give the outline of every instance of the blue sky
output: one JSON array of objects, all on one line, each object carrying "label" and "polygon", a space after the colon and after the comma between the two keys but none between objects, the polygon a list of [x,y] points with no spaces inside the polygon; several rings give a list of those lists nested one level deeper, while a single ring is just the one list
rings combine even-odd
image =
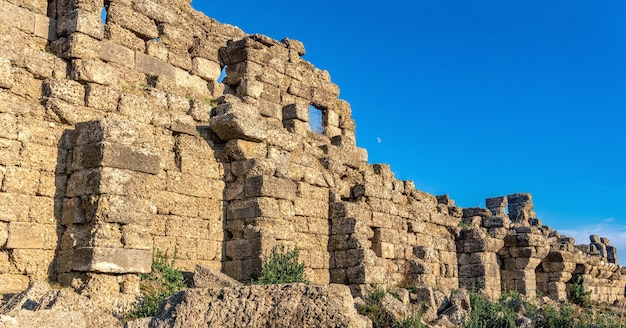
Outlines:
[{"label": "blue sky", "polygon": [[397,178],[413,180],[419,189],[435,194],[448,194],[462,207],[485,206],[484,198],[518,192],[532,192],[537,214],[546,224],[576,238],[577,243],[588,243],[588,235],[592,233],[606,236],[626,254],[626,3],[622,0],[592,1],[398,1],[346,3],[322,0],[308,2],[239,0],[234,7],[197,1],[192,6],[221,22],[238,26],[248,33],[261,33],[280,40],[285,37],[302,41],[307,51],[305,58],[319,68],[329,70],[332,79],[341,89],[340,97],[351,103],[357,126],[357,144],[368,149],[370,163],[389,163]]}]

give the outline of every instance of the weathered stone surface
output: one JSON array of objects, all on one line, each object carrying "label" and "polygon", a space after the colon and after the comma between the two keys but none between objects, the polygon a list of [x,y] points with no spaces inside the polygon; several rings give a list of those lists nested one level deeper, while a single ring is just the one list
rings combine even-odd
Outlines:
[{"label": "weathered stone surface", "polygon": [[152,261],[152,252],[149,250],[125,249],[94,247],[86,247],[84,248],[77,248],[74,253],[73,270],[80,271],[111,273],[149,273]]},{"label": "weathered stone surface", "polygon": [[204,265],[197,264],[195,268],[193,278],[193,286],[196,288],[210,288],[233,287],[237,287],[242,285],[239,282],[222,273]]},{"label": "weathered stone surface", "polygon": [[0,308],[3,319],[1,325],[5,323],[5,327],[87,327],[117,327],[122,325],[120,320],[111,315],[111,309],[105,309],[102,305],[87,297],[78,294],[69,289],[53,289],[45,282],[37,282],[21,293],[13,297]]},{"label": "weathered stone surface", "polygon": [[251,286],[215,289],[195,289],[182,292],[169,299],[151,321],[149,327],[225,326],[232,327],[254,326],[291,327],[295,326],[310,327],[322,326],[327,327],[367,327],[369,320],[356,313],[353,300],[348,288],[340,285],[320,286],[310,286],[299,284],[287,285]]}]

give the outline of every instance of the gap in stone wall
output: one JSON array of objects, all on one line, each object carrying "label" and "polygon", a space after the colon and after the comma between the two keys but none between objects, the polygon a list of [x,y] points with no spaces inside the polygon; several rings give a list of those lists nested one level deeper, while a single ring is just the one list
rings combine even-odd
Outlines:
[{"label": "gap in stone wall", "polygon": [[323,111],[320,109],[311,104],[309,107],[309,122],[310,130],[315,133],[319,134],[323,134],[324,132],[323,117]]},{"label": "gap in stone wall", "polygon": [[226,74],[227,65],[224,65],[221,70],[220,73],[219,78],[218,76],[217,82],[222,83],[224,83],[223,82],[227,75]]},{"label": "gap in stone wall", "polygon": [[100,16],[103,24],[106,25],[107,21],[108,12],[106,6],[103,6],[101,11],[101,15]]}]

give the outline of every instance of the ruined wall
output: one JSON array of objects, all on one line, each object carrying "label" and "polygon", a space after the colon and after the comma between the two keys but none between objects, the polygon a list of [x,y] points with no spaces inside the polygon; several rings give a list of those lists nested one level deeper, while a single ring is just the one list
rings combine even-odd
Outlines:
[{"label": "ruined wall", "polygon": [[[0,0],[0,203],[0,276],[2,293],[20,291],[32,280],[50,279],[82,289],[94,280],[125,293],[137,292],[137,273],[149,271],[154,248],[176,254],[178,267],[191,272],[196,264],[206,264],[244,282],[259,275],[263,258],[275,245],[286,244],[299,249],[310,280],[316,284],[339,283],[349,285],[356,295],[371,286],[417,285],[449,292],[460,287],[473,287],[496,299],[502,290],[515,289],[532,296],[536,289],[556,299],[564,299],[573,282],[580,276],[597,301],[612,301],[623,297],[626,283],[614,249],[606,239],[592,237],[590,245],[575,246],[573,240],[550,230],[536,218],[529,193],[487,199],[487,209],[456,207],[448,196],[438,197],[416,190],[412,182],[396,180],[388,165],[367,163],[367,152],[357,146],[350,105],[339,98],[339,88],[331,82],[330,75],[302,58],[306,52],[301,42],[287,39],[277,41],[261,35],[247,35],[237,28],[217,22],[190,8],[189,1],[159,0]],[[322,123],[313,123],[314,111],[321,111]]]},{"label": "ruined wall", "polygon": [[[222,260],[224,167],[219,158],[221,151],[208,127],[211,101],[222,94],[223,86],[216,81],[221,71],[218,49],[231,39],[245,35],[238,28],[218,23],[191,9],[189,2],[151,1],[2,1],[0,7],[0,195],[3,207],[0,228],[2,292],[22,290],[30,281],[49,278],[69,285],[75,277],[88,281],[88,273],[108,273],[121,283],[129,279],[123,274],[149,271],[153,247],[177,253],[178,265],[188,271],[200,262],[220,269]],[[100,18],[106,8],[106,24]]]},{"label": "ruined wall", "polygon": [[[543,225],[534,212],[531,195],[524,193],[486,199],[487,209],[475,208],[464,209],[463,221],[467,226],[463,227],[458,245],[460,286],[478,288],[493,299],[500,297],[500,291],[516,290],[524,294],[534,296],[537,292],[556,300],[566,300],[573,284],[577,283],[579,278],[585,289],[592,291],[591,299],[600,302],[612,302],[624,297],[626,282],[626,270],[617,264],[617,252],[608,239],[592,235],[590,239],[591,243],[586,245],[574,245],[574,238],[561,235],[547,226]],[[483,253],[475,253],[477,249],[486,251]]]}]

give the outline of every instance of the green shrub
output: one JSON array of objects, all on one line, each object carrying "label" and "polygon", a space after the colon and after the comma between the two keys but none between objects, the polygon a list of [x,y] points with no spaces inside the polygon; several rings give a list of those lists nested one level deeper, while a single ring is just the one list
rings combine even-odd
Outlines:
[{"label": "green shrub", "polygon": [[299,251],[283,245],[274,247],[268,257],[263,262],[261,275],[256,281],[257,284],[274,284],[297,283],[309,283],[304,274],[305,264],[299,261]]},{"label": "green shrub", "polygon": [[591,298],[590,300],[591,291],[585,290],[581,276],[578,276],[575,282],[571,286],[570,296],[570,300],[575,304],[585,307],[589,307],[591,304]]},{"label": "green shrub", "polygon": [[396,328],[425,328],[428,327],[421,322],[421,313],[417,311],[414,311],[408,316],[402,320],[397,320],[384,311],[380,303],[383,298],[388,292],[384,289],[379,287],[376,287],[371,290],[369,295],[365,300],[366,304],[357,308],[358,313],[367,317],[371,320],[374,328],[389,328],[387,327]]},{"label": "green shrub", "polygon": [[546,328],[569,328],[574,327],[574,311],[571,305],[567,303],[562,303],[559,307],[547,306],[543,308],[545,314],[546,324]]},{"label": "green shrub", "polygon": [[154,254],[150,274],[140,274],[140,288],[144,297],[141,302],[134,310],[129,313],[129,318],[138,318],[154,316],[158,310],[161,303],[167,298],[186,287],[183,275],[179,270],[175,268],[175,254],[170,261],[166,252],[164,253],[157,249]]},{"label": "green shrub", "polygon": [[468,319],[462,327],[469,328],[482,328],[486,327],[497,328],[512,328],[516,327],[515,320],[515,314],[511,308],[506,302],[492,303],[483,296],[475,292],[470,292],[470,300],[472,308]]}]

